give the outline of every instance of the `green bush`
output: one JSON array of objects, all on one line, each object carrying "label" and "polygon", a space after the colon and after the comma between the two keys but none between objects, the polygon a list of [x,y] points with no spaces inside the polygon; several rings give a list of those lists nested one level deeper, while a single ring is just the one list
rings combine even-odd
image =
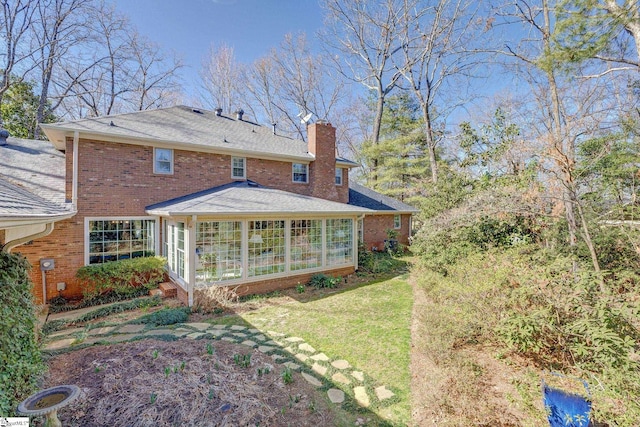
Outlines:
[{"label": "green bush", "polygon": [[190,309],[187,306],[182,308],[166,308],[143,316],[136,320],[135,323],[150,324],[156,326],[163,326],[186,322],[190,313]]},{"label": "green bush", "polygon": [[13,414],[18,403],[35,391],[37,378],[44,372],[45,368],[35,336],[35,328],[36,322],[35,309],[31,292],[32,285],[28,276],[29,264],[23,256],[0,252],[0,407],[0,415],[9,417]]},{"label": "green bush", "polygon": [[308,283],[309,286],[313,286],[317,289],[328,288],[333,288],[337,287],[341,280],[341,278],[334,278],[321,273],[313,275]]},{"label": "green bush", "polygon": [[381,274],[390,273],[406,267],[406,262],[396,258],[389,251],[375,252],[367,250],[363,244],[359,245],[358,260],[358,269],[362,272],[376,274]]},{"label": "green bush", "polygon": [[80,282],[86,299],[91,299],[101,296],[115,294],[131,297],[137,296],[141,292],[156,287],[165,280],[165,272],[164,267],[167,261],[161,257],[141,257],[82,267],[77,271],[76,276]]}]

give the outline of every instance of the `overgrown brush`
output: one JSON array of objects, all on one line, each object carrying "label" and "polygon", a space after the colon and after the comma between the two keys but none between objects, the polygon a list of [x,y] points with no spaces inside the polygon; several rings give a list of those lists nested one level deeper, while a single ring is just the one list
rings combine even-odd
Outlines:
[{"label": "overgrown brush", "polygon": [[234,306],[238,302],[239,298],[236,292],[236,288],[212,285],[201,288],[194,289],[194,295],[193,310],[197,312],[206,313],[219,313]]}]

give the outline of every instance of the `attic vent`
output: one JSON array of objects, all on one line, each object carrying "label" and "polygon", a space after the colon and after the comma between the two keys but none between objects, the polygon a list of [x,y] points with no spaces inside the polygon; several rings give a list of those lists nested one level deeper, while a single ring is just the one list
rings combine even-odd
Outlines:
[{"label": "attic vent", "polygon": [[240,109],[236,111],[236,115],[237,119],[238,120],[242,121],[243,119],[244,110]]},{"label": "attic vent", "polygon": [[258,187],[260,185],[256,182],[251,180],[248,180],[246,181],[248,186],[254,187]]},{"label": "attic vent", "polygon": [[215,109],[215,112],[216,116],[221,116],[222,114],[222,110],[223,112],[222,108],[219,107]]},{"label": "attic vent", "polygon": [[197,114],[203,114],[203,112],[201,110],[197,109],[192,109],[193,112]]},{"label": "attic vent", "polygon": [[110,121],[109,126],[115,127],[116,126],[114,122],[112,121]]}]

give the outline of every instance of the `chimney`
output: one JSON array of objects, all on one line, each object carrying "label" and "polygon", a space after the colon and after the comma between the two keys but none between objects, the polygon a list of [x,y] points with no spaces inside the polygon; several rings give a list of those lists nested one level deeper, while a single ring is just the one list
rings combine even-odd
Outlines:
[{"label": "chimney", "polygon": [[215,112],[216,116],[220,117],[222,114],[222,110],[223,112],[222,108],[219,107],[215,109]]},{"label": "chimney", "polygon": [[346,203],[347,201],[341,200],[335,185],[336,151],[336,130],[328,121],[319,120],[307,126],[308,144],[308,149],[309,153],[315,156],[315,160],[310,164],[310,175],[309,179],[312,196],[339,202]]},{"label": "chimney", "polygon": [[236,111],[236,116],[237,120],[238,120],[242,121],[243,119],[244,110],[240,109]]},{"label": "chimney", "polygon": [[7,144],[7,138],[8,138],[10,134],[9,134],[8,130],[4,129],[1,129],[0,132],[0,146],[8,145]]}]

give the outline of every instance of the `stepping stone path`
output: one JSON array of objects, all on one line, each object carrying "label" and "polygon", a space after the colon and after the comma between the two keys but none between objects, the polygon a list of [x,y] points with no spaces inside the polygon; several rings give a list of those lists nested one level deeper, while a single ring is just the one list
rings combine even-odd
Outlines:
[{"label": "stepping stone path", "polygon": [[339,359],[333,360],[324,353],[320,352],[301,338],[273,331],[264,331],[239,325],[223,325],[195,322],[178,324],[175,328],[166,327],[150,328],[146,325],[135,324],[109,325],[94,329],[76,328],[59,331],[49,335],[45,350],[59,351],[85,347],[89,345],[109,343],[117,343],[147,337],[166,335],[178,338],[197,339],[218,339],[254,348],[258,351],[270,355],[274,362],[299,372],[304,380],[315,387],[334,386],[327,390],[327,396],[334,404],[342,404],[349,394],[361,407],[368,407],[374,402],[381,405],[393,402],[394,393],[383,384],[374,388],[366,387],[365,382],[369,384],[373,382],[364,372],[354,369],[347,360]]}]

